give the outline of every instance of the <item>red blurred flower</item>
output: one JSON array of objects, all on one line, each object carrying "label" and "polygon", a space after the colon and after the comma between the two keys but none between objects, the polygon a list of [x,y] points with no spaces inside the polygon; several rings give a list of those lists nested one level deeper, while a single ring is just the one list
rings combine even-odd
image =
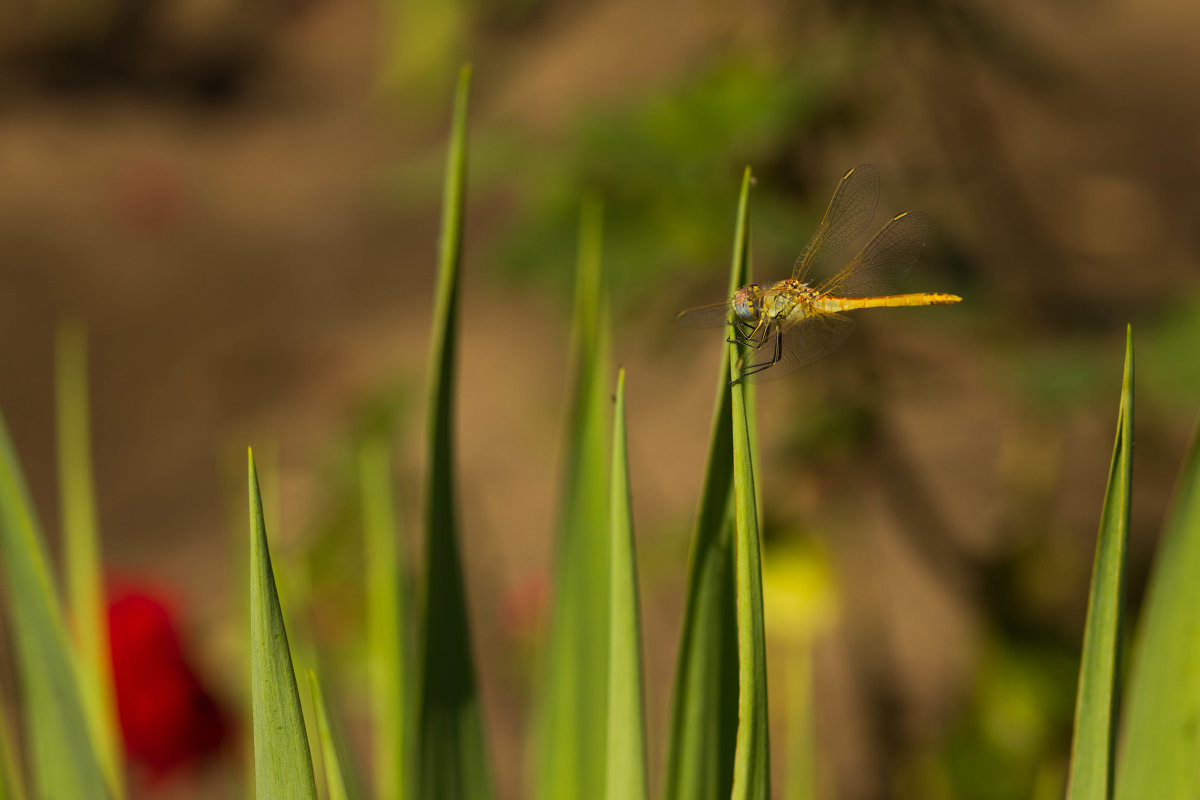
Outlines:
[{"label": "red blurred flower", "polygon": [[114,683],[119,718],[129,762],[144,768],[147,778],[153,783],[189,767],[219,750],[228,733],[226,716],[214,698],[201,683],[183,653],[174,617],[166,601],[159,595],[142,587],[123,587],[110,592],[108,612]]}]

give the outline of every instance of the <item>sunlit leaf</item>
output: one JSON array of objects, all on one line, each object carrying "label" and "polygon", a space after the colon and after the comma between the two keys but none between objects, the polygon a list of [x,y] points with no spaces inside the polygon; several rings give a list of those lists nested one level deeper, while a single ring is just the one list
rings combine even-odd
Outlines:
[{"label": "sunlit leaf", "polygon": [[[718,373],[716,402],[707,464],[689,562],[687,597],[674,687],[663,800],[702,800],[728,797],[732,786],[738,710],[738,652],[733,543],[733,426],[729,352],[725,347]],[[749,281],[746,239],[750,178],[748,169],[743,179],[738,208],[729,295]]]},{"label": "sunlit leaf", "polygon": [[111,791],[115,797],[124,797],[124,782],[122,752],[113,685],[107,612],[94,493],[88,400],[86,337],[82,328],[63,325],[58,332],[56,352],[57,432],[66,586],[72,632],[81,670],[80,684],[94,742]]},{"label": "sunlit leaf", "polygon": [[391,481],[392,476],[387,446],[383,440],[373,439],[362,444],[358,450],[364,532],[368,638],[371,673],[371,712],[374,723],[374,752],[376,791],[377,796],[403,800],[408,796],[411,759],[409,736],[412,664],[408,635],[407,594],[397,538],[398,532]]},{"label": "sunlit leaf", "polygon": [[458,293],[466,175],[467,102],[471,68],[463,66],[458,81],[447,168],[434,318],[430,377],[425,536],[426,569],[423,610],[421,691],[417,743],[417,796],[425,800],[474,800],[493,796],[482,727],[458,539],[454,474],[454,415],[458,326]]},{"label": "sunlit leaf", "polygon": [[68,800],[102,798],[110,795],[91,736],[78,679],[78,663],[67,636],[65,624],[48,565],[44,543],[6,426],[0,417],[0,553],[9,599],[8,603],[26,730],[26,744],[32,766],[31,772],[35,796]]},{"label": "sunlit leaf", "polygon": [[251,545],[250,568],[251,705],[254,749],[255,796],[261,800],[269,798],[317,798],[308,741],[284,621],[272,568],[263,514],[262,499],[253,454],[249,453],[249,484]]},{"label": "sunlit leaf", "polygon": [[1116,787],[1119,800],[1154,798],[1164,800],[1189,800],[1200,796],[1200,725],[1200,612],[1200,490],[1200,423],[1199,419],[1177,483],[1171,511],[1164,528],[1141,618],[1133,660],[1125,713],[1125,731]]},{"label": "sunlit leaf", "polygon": [[348,765],[340,735],[335,729],[329,715],[324,695],[315,672],[310,669],[307,673],[312,697],[324,767],[326,789],[328,800],[352,800],[360,795],[354,790],[350,774],[347,770]]},{"label": "sunlit leaf", "polygon": [[1102,510],[1085,631],[1076,707],[1075,727],[1067,793],[1068,800],[1099,800],[1112,797],[1118,710],[1120,692],[1122,645],[1122,620],[1126,566],[1133,450],[1133,358],[1131,332],[1127,332],[1125,366],[1114,451]]},{"label": "sunlit leaf", "polygon": [[[729,343],[729,351],[732,404],[733,493],[735,513],[735,566],[739,677],[738,722],[732,793],[733,800],[767,800],[770,796],[770,773],[765,636],[763,617],[761,555],[750,419],[746,397],[747,383],[740,380],[739,344]],[[748,214],[740,215],[734,257],[745,261],[749,258]],[[744,181],[751,181],[748,169]]]},{"label": "sunlit leaf", "polygon": [[609,800],[643,800],[647,795],[644,696],[637,563],[633,531],[626,440],[625,411],[625,370],[621,368],[618,377],[613,429],[610,520],[611,534],[608,699],[606,794]]},{"label": "sunlit leaf", "polygon": [[535,740],[533,795],[541,800],[569,797],[590,800],[604,796],[608,646],[609,539],[608,524],[609,338],[601,266],[602,210],[596,201],[584,202],[581,217],[571,355],[571,395],[566,436],[566,472],[556,557],[554,616],[539,691]]}]

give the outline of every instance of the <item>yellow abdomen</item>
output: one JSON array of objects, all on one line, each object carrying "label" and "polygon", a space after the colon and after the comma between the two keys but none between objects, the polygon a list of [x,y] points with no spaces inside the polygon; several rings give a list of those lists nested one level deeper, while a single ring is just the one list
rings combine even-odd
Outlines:
[{"label": "yellow abdomen", "polygon": [[940,293],[916,293],[908,294],[874,297],[848,298],[827,296],[817,299],[814,304],[818,309],[829,313],[868,308],[891,307],[910,307],[959,303],[962,298],[956,295]]}]

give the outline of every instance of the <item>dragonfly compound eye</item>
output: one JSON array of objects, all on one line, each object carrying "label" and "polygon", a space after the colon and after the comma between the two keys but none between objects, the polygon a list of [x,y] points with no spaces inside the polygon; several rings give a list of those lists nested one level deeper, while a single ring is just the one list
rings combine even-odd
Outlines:
[{"label": "dragonfly compound eye", "polygon": [[759,315],[759,306],[755,292],[756,286],[746,286],[737,290],[734,296],[732,305],[735,313],[742,321],[756,321]]}]

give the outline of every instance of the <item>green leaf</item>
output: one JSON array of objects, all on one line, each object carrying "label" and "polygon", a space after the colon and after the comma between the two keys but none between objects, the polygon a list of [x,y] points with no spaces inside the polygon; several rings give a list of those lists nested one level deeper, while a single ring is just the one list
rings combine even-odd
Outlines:
[{"label": "green leaf", "polygon": [[307,673],[313,700],[324,767],[328,800],[350,800],[359,796],[350,780],[350,776],[344,765],[349,763],[344,757],[345,750],[340,736],[334,728],[330,719],[324,697],[315,672],[310,669]]},{"label": "green leaf", "polygon": [[609,615],[609,569],[608,412],[609,337],[601,267],[602,211],[598,201],[588,200],[582,205],[571,353],[571,395],[566,436],[566,471],[556,557],[554,614],[537,704],[534,796],[543,800],[566,797],[595,800],[604,796]]},{"label": "green leaf", "polygon": [[262,499],[253,455],[250,451],[248,459],[251,541],[250,557],[251,675],[255,792],[256,798],[317,798],[308,741],[284,621],[272,568],[263,515]]},{"label": "green leaf", "polygon": [[0,555],[8,589],[13,641],[19,675],[35,796],[69,800],[109,797],[107,786],[92,740],[78,680],[78,664],[68,638],[62,612],[48,567],[43,540],[4,420],[0,416]]},{"label": "green leaf", "polygon": [[458,290],[466,172],[467,101],[471,68],[463,66],[458,82],[447,169],[431,362],[428,478],[426,488],[426,577],[424,583],[423,660],[418,739],[417,795],[427,800],[472,800],[493,796],[475,677],[462,567],[458,549],[454,473],[454,415]]},{"label": "green leaf", "polygon": [[1101,517],[1085,631],[1076,706],[1075,728],[1069,772],[1067,800],[1095,800],[1112,797],[1122,648],[1122,620],[1130,507],[1131,474],[1133,453],[1133,359],[1131,331],[1127,329],[1125,367],[1115,444]]},{"label": "green leaf", "polygon": [[610,632],[609,647],[606,793],[609,800],[644,800],[647,795],[647,782],[643,696],[643,678],[636,554],[633,531],[626,441],[625,408],[625,370],[619,369],[613,427],[610,522],[611,529]]},{"label": "green leaf", "polygon": [[[736,610],[738,627],[739,711],[732,794],[733,800],[767,800],[770,796],[770,777],[766,658],[763,614],[760,540],[751,435],[751,424],[746,402],[747,384],[740,380],[739,345],[731,342],[728,346],[732,401],[733,490],[735,511],[735,550]],[[734,260],[748,261],[748,215],[739,214]],[[751,181],[748,169],[743,184]]]},{"label": "green leaf", "polygon": [[[689,561],[687,597],[673,695],[663,800],[711,800],[728,797],[732,786],[738,710],[738,653],[733,544],[733,425],[729,351],[722,347],[722,359],[718,373],[716,405],[706,470]],[[729,294],[748,282],[747,221],[751,177],[748,168],[744,175],[738,207]]]},{"label": "green leaf", "polygon": [[359,447],[359,462],[365,553],[366,610],[371,672],[371,712],[374,723],[374,760],[377,797],[403,799],[409,795],[408,779],[412,762],[409,742],[412,662],[407,632],[407,594],[397,538],[397,522],[391,485],[392,475],[387,444],[383,439],[369,439]]},{"label": "green leaf", "polygon": [[57,426],[61,505],[66,582],[72,632],[81,670],[80,684],[94,745],[113,797],[124,797],[124,771],[112,676],[107,610],[102,571],[93,479],[88,401],[86,334],[81,327],[63,325],[58,329],[56,355]]},{"label": "green leaf", "polygon": [[1117,784],[1118,800],[1160,799],[1167,800],[1200,798],[1200,730],[1200,634],[1200,534],[1200,418],[1176,485],[1171,511],[1166,522],[1147,593],[1134,652],[1126,706],[1125,731]]}]

